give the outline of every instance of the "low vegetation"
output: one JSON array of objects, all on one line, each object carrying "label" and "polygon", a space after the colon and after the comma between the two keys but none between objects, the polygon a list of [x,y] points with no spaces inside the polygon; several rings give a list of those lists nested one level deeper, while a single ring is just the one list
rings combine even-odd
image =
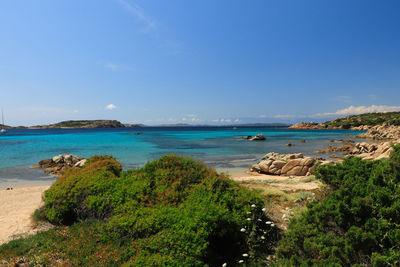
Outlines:
[{"label": "low vegetation", "polygon": [[225,263],[230,266],[242,263],[250,266],[265,265],[265,260],[273,251],[275,244],[279,237],[279,230],[265,215],[262,198],[256,193],[238,185],[227,177],[191,159],[169,155],[149,163],[141,169],[121,171],[121,166],[114,158],[105,156],[92,157],[82,169],[71,169],[58,179],[45,194],[45,205],[35,213],[35,217],[50,221],[57,226],[52,229],[27,238],[12,241],[0,247],[0,258],[11,264],[22,262],[32,265],[81,265],[88,266],[111,265],[144,266],[221,266]]},{"label": "low vegetation", "polygon": [[[279,266],[400,266],[400,145],[396,145],[389,160],[364,161],[359,158],[344,159],[343,163],[320,166],[316,172],[316,179],[321,180],[326,186],[309,191],[288,191],[260,181],[245,181],[244,187],[198,162],[190,159],[170,155],[149,163],[141,169],[122,171],[121,166],[114,158],[105,156],[92,157],[82,169],[70,169],[45,194],[45,205],[34,213],[35,218],[52,222],[57,227],[33,236],[12,241],[0,247],[0,257],[4,264],[25,263],[32,265],[87,265],[164,266],[226,266],[264,266],[268,264]],[[290,220],[287,231],[282,235],[275,224],[283,225]],[[314,182],[314,178],[299,180],[304,184]],[[279,219],[274,217],[277,205],[281,211]],[[273,223],[265,214],[274,216]]]},{"label": "low vegetation", "polygon": [[341,127],[346,128],[355,127],[363,125],[373,126],[383,124],[385,123],[391,125],[400,125],[400,112],[386,112],[384,113],[368,113],[357,115],[353,115],[342,118],[340,118],[322,123],[321,125],[325,127]]},{"label": "low vegetation", "polygon": [[395,146],[390,160],[382,161],[363,161],[359,158],[346,159],[342,164],[321,166],[318,170],[316,176],[332,187],[331,192],[323,201],[310,203],[306,212],[291,221],[288,231],[280,242],[277,251],[279,265],[294,266],[348,266],[352,265],[363,266],[400,266],[400,146]]}]

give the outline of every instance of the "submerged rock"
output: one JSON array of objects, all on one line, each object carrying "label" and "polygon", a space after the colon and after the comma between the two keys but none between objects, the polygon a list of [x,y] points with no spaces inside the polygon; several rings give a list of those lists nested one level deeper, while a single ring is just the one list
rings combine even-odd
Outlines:
[{"label": "submerged rock", "polygon": [[244,137],[244,139],[252,141],[262,141],[266,140],[266,138],[263,134],[259,134],[255,136],[254,137],[250,135],[246,137]]}]

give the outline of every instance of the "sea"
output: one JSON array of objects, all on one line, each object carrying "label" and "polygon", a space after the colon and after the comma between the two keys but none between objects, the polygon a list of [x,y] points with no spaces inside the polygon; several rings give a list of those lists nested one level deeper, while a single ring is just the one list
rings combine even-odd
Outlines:
[{"label": "sea", "polygon": [[[331,139],[350,139],[358,141],[355,136],[363,131],[339,130],[294,130],[283,127],[272,127],[268,126],[258,127],[245,126],[231,127],[213,127],[150,127],[99,129],[9,129],[7,133],[0,136],[0,188],[12,186],[52,183],[55,178],[44,174],[43,170],[33,168],[32,165],[37,164],[40,160],[67,153],[83,157],[89,157],[95,155],[109,155],[113,156],[122,163],[124,169],[140,168],[150,161],[155,160],[164,155],[173,154],[189,157],[203,161],[207,165],[215,168],[219,171],[231,174],[241,172],[248,168],[255,163],[264,155],[269,152],[288,153],[301,153],[312,156],[316,156],[315,151],[330,145],[341,145],[336,143],[330,143]],[[250,141],[243,139],[244,136],[262,134],[268,139],[265,141]],[[318,154],[319,158],[327,155]],[[288,142],[295,146],[287,146]],[[300,140],[306,140],[305,144]]]}]

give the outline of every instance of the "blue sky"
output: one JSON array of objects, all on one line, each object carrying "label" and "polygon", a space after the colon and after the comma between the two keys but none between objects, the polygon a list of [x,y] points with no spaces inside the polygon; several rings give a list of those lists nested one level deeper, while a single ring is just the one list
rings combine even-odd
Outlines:
[{"label": "blue sky", "polygon": [[4,108],[7,125],[30,125],[55,122],[70,119],[117,119],[126,123],[160,124],[165,123],[195,123],[294,122],[304,120],[318,121],[349,114],[365,112],[400,110],[400,1],[334,0],[225,1],[149,0],[98,0],[38,1],[6,0],[0,2],[0,106]]}]

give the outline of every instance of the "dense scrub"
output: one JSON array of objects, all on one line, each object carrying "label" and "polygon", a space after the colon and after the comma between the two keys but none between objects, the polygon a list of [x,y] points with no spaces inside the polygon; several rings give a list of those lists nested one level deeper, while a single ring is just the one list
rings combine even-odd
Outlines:
[{"label": "dense scrub", "polygon": [[279,235],[277,228],[264,216],[262,198],[199,162],[186,158],[169,155],[149,163],[144,168],[122,172],[120,164],[114,158],[103,156],[92,157],[82,169],[72,169],[62,176],[45,194],[45,206],[36,212],[36,215],[58,225],[55,229],[24,239],[16,240],[0,247],[0,257],[12,261],[23,256],[28,263],[35,264],[109,265],[156,266],[221,266],[224,262],[231,266],[241,261],[252,266],[264,263],[266,256],[272,253],[273,246]]},{"label": "dense scrub", "polygon": [[340,118],[330,121],[322,123],[322,126],[329,127],[327,126],[336,127],[340,127],[347,128],[354,127],[362,125],[367,125],[372,126],[379,125],[385,123],[391,125],[400,125],[400,112],[386,112],[384,113],[368,113],[357,115],[353,115],[342,118]]},{"label": "dense scrub", "polygon": [[347,266],[353,265],[400,266],[400,146],[395,146],[390,160],[384,161],[363,161],[359,158],[346,159],[343,164],[322,166],[317,170],[317,176],[332,187],[332,193],[320,203],[311,203],[308,210],[301,216],[290,223],[288,231],[280,242],[278,249],[278,257],[283,265],[292,265]]}]

